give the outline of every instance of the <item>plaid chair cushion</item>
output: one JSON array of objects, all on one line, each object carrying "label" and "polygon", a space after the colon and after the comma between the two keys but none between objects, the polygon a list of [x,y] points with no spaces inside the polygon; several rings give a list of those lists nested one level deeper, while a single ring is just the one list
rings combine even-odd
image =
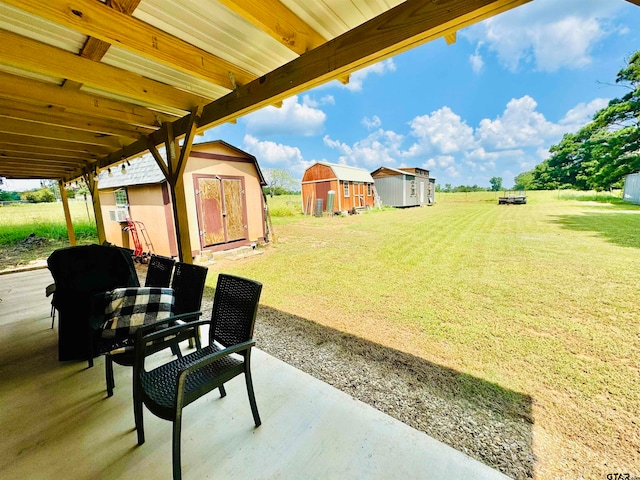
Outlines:
[{"label": "plaid chair cushion", "polygon": [[[105,321],[102,327],[101,337],[105,340],[110,341],[110,346],[107,351],[133,346],[136,331],[139,326],[152,324],[158,321],[171,317],[173,313],[174,298],[173,290],[169,288],[147,287],[129,287],[127,288],[118,288],[106,293]],[[111,353],[120,353],[115,351]]]}]

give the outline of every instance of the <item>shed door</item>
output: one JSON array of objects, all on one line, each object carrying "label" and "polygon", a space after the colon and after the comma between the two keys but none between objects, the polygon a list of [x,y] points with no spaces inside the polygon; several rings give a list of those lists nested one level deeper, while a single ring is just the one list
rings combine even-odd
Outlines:
[{"label": "shed door", "polygon": [[224,243],[247,239],[246,214],[246,207],[243,184],[243,179],[234,177],[224,178],[205,176],[196,176],[198,217],[200,240],[202,248]]},{"label": "shed door", "polygon": [[330,181],[326,181],[322,182],[315,183],[316,195],[316,199],[323,199],[323,210],[326,211],[328,203],[328,193],[331,189],[331,185]]},{"label": "shed door", "polygon": [[425,186],[423,181],[421,181],[420,184],[420,204],[421,204],[425,203],[424,198],[425,190]]}]

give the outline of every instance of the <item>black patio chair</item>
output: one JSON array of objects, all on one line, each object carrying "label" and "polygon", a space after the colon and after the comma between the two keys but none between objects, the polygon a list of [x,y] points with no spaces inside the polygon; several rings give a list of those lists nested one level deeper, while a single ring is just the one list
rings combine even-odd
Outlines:
[{"label": "black patio chair", "polygon": [[[146,333],[155,329],[166,328],[174,325],[198,321],[201,315],[200,308],[208,269],[207,267],[171,261],[175,264],[171,286],[173,292],[174,302],[172,312],[172,317],[153,327],[145,327],[142,331]],[[114,344],[104,339],[98,340],[99,344],[98,351],[105,355],[105,373],[107,393],[108,397],[112,396],[115,383],[113,368],[113,363],[123,366],[132,367],[135,361],[135,340],[132,336],[122,342]],[[173,337],[170,347],[174,355],[179,358],[183,356],[180,350],[179,343],[186,340],[192,341],[195,337],[196,346],[199,350],[201,345],[197,327],[185,329]],[[168,347],[163,345],[154,350],[150,348],[149,351],[156,352]],[[98,328],[104,323],[103,319],[100,326],[94,323],[94,328]],[[103,302],[98,302],[100,309]]]},{"label": "black patio chair", "polygon": [[[182,262],[176,262],[172,280],[171,287],[174,291],[175,300],[174,309],[175,316],[191,312],[200,311],[208,268],[204,266],[189,264]],[[196,348],[200,349],[200,337],[198,328],[194,328],[192,338],[195,339]]]},{"label": "black patio chair", "polygon": [[140,286],[131,256],[120,248],[100,245],[83,245],[63,248],[56,250],[49,256],[47,263],[55,283],[55,290],[53,294],[53,305],[58,312],[58,360],[88,360],[89,366],[93,366],[93,357],[98,354],[91,339],[95,332],[91,329],[92,317],[94,310],[92,303],[94,295],[119,287]]},{"label": "black patio chair", "polygon": [[147,274],[145,280],[145,287],[169,287],[170,285],[175,261],[173,258],[156,255],[151,255],[148,265]]},{"label": "black patio chair", "polygon": [[[262,286],[260,282],[220,273],[215,292],[211,320],[177,326],[147,334],[139,330],[137,336],[136,360],[134,367],[134,410],[139,446],[145,442],[143,419],[143,404],[156,416],[173,422],[172,458],[174,479],[179,480],[181,476],[181,425],[183,408],[218,387],[221,397],[226,397],[225,383],[240,374],[244,374],[249,401],[255,425],[260,426],[261,422],[256,404],[251,375],[250,362],[251,348],[256,344],[252,337]],[[149,371],[145,370],[145,360],[149,353],[147,345],[194,326],[209,324],[209,344],[201,349]]]}]

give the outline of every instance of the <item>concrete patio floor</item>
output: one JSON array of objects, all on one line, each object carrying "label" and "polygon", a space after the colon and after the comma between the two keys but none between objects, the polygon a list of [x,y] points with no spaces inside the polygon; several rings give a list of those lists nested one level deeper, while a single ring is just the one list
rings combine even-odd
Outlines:
[{"label": "concrete patio floor", "polygon": [[[263,424],[254,428],[243,378],[235,378],[227,385],[227,397],[222,400],[215,391],[185,409],[182,433],[182,478],[334,479],[502,479],[509,478],[495,470],[257,349],[253,357],[252,368],[257,401]],[[159,419],[145,410],[146,443],[139,447],[136,442],[131,399],[132,369],[115,365],[116,389],[112,398],[106,398],[103,360],[99,357],[94,368],[88,369],[86,362],[58,362],[57,357],[57,327],[51,330],[50,299],[44,296],[45,287],[53,281],[47,269],[0,275],[0,478],[41,479],[68,479],[171,478],[171,423]]]}]

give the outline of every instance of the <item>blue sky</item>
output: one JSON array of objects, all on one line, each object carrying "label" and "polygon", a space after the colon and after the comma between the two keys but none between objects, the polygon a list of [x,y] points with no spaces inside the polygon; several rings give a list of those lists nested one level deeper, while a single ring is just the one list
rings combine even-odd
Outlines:
[{"label": "blue sky", "polygon": [[[381,166],[398,167],[411,166],[427,168],[440,184],[489,186],[490,177],[502,177],[504,186],[511,187],[516,175],[532,168],[547,157],[549,147],[559,141],[564,133],[575,131],[590,120],[593,114],[611,99],[624,95],[625,89],[615,85],[615,76],[635,50],[640,49],[640,8],[624,0],[537,0],[458,32],[457,42],[451,45],[439,39],[354,73],[348,86],[333,82],[285,100],[281,108],[269,107],[239,119],[236,124],[226,124],[209,130],[195,142],[222,139],[256,156],[262,169],[282,168],[299,180],[305,169],[317,161],[347,164],[372,171]],[[2,187],[8,190],[19,184],[10,180]]]}]

